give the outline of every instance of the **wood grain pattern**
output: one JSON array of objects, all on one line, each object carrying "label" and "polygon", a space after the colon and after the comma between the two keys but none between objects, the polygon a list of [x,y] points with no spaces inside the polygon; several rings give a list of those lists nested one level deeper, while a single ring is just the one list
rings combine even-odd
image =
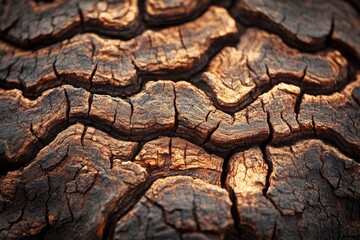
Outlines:
[{"label": "wood grain pattern", "polygon": [[272,0],[270,1],[257,0],[253,1],[247,0],[238,0],[235,13],[242,22],[249,24],[255,24],[274,32],[280,34],[282,38],[290,44],[310,50],[317,50],[325,47],[329,42],[343,51],[352,54],[357,60],[358,65],[360,57],[360,45],[358,40],[360,35],[360,31],[358,27],[360,23],[360,17],[356,10],[351,7],[346,1],[340,1],[332,0],[328,1],[322,0],[309,0],[302,2]]},{"label": "wood grain pattern", "polygon": [[359,42],[360,16],[356,1],[319,0],[285,1],[147,0],[83,1],[79,0],[0,1],[0,239],[286,239],[360,239],[360,99]]}]

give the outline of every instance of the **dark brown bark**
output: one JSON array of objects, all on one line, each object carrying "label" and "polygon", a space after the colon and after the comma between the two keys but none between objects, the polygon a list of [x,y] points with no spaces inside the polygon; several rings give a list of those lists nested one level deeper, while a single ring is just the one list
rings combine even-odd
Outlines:
[{"label": "dark brown bark", "polygon": [[336,239],[359,239],[360,235],[360,76],[359,68],[360,18],[356,1],[308,0],[301,4],[295,1],[260,1],[170,0],[60,1],[0,1],[0,239]]}]

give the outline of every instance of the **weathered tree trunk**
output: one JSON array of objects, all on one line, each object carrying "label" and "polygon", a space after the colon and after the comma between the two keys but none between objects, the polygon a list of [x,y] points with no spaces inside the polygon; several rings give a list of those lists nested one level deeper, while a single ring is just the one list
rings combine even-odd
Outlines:
[{"label": "weathered tree trunk", "polygon": [[291,1],[271,0],[248,0],[226,1],[204,0],[117,0],[108,1],[70,0],[2,0],[0,10],[0,239],[336,239],[360,239],[360,11],[358,1],[322,0]]}]

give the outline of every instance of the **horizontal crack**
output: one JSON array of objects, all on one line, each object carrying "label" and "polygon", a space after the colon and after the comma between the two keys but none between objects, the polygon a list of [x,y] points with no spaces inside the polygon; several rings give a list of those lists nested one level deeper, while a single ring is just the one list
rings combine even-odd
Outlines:
[{"label": "horizontal crack", "polygon": [[21,168],[33,160],[41,149],[45,147],[53,141],[59,133],[78,122],[83,124],[87,127],[92,127],[102,131],[117,139],[127,141],[131,141],[143,143],[150,141],[160,136],[180,137],[204,149],[207,153],[216,155],[223,158],[226,158],[230,152],[234,152],[236,149],[243,148],[247,148],[253,146],[263,146],[263,148],[270,143],[273,145],[279,146],[288,145],[301,140],[313,138],[322,140],[322,141],[335,147],[346,156],[354,160],[358,163],[360,163],[359,155],[351,150],[348,145],[344,139],[340,139],[334,138],[334,133],[328,133],[333,137],[329,138],[327,134],[317,132],[316,136],[313,132],[304,132],[293,137],[292,136],[282,139],[275,143],[271,142],[271,134],[265,142],[261,142],[250,144],[243,144],[239,143],[234,145],[232,148],[225,152],[219,150],[222,146],[205,146],[193,139],[190,135],[174,133],[172,129],[151,134],[146,134],[146,136],[139,136],[114,129],[102,122],[87,118],[82,119],[77,117],[74,122],[72,119],[67,119],[68,122],[61,122],[51,128],[54,129],[47,135],[47,139],[39,135],[38,138],[42,139],[42,144],[33,143],[30,155],[24,156],[22,157],[22,161],[18,163],[9,163],[4,156],[0,156],[1,175],[5,175],[9,171],[13,171]]},{"label": "horizontal crack", "polygon": [[[44,89],[39,95],[35,95],[27,93],[21,86],[16,86],[8,87],[2,82],[0,82],[0,89],[9,90],[16,89],[22,92],[23,97],[31,100],[35,100],[43,95],[43,93],[69,85],[75,88],[83,89],[87,92],[94,94],[114,97],[124,99],[126,100],[143,92],[144,87],[148,82],[153,81],[160,81],[165,79],[151,79],[148,74],[148,79],[143,79],[141,85],[142,86],[139,91],[135,91],[132,93],[125,96],[123,93],[116,94],[114,91],[104,92],[104,88],[99,91],[96,91],[96,85],[92,85],[92,89],[84,88],[83,84],[79,80],[79,85],[73,82],[67,82],[61,81],[60,85],[48,89]],[[211,91],[210,93],[208,87],[201,84],[188,81],[189,83],[200,91],[204,93],[211,99],[214,104],[215,108],[224,112],[232,115],[235,113],[245,109],[253,103],[260,97],[265,94],[269,92],[282,82],[278,82],[270,88],[262,88],[262,91],[258,91],[255,97],[251,91],[248,95],[249,102],[241,103],[244,101],[239,101],[237,105],[230,107],[225,106],[220,104],[217,100],[214,93]],[[309,89],[302,89],[300,86],[301,93],[298,97],[295,108],[295,112],[299,113],[298,112],[301,102],[302,96],[305,94],[312,96],[328,96],[341,91],[356,79],[352,77],[350,80],[343,84],[335,86],[331,91],[326,91],[314,93],[313,91],[309,91]],[[179,80],[167,79],[175,83],[184,80]],[[286,83],[290,86],[297,86],[296,84]]]}]

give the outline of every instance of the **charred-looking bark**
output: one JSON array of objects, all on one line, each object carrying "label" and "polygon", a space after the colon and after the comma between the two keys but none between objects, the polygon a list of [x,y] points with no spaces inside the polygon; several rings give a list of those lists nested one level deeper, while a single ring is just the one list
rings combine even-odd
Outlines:
[{"label": "charred-looking bark", "polygon": [[104,0],[1,0],[0,7],[0,239],[360,239],[360,6],[356,0],[308,0],[304,1],[262,0],[217,1],[213,0]]}]

